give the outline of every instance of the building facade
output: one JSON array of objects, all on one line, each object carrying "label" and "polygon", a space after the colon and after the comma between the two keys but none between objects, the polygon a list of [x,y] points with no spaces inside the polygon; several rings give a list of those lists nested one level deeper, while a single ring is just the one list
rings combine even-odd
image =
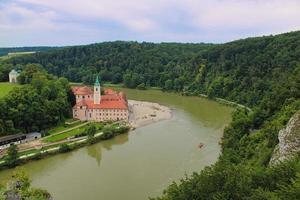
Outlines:
[{"label": "building facade", "polygon": [[111,89],[104,89],[104,95],[101,95],[101,89],[100,82],[97,76],[94,86],[93,90],[89,87],[85,86],[79,87],[73,87],[72,90],[76,98],[76,103],[73,108],[73,117],[82,121],[128,121],[129,116],[128,103],[125,94],[122,92],[117,92]]},{"label": "building facade", "polygon": [[12,83],[17,83],[17,78],[20,74],[20,72],[19,72],[14,69],[9,73],[9,82]]}]

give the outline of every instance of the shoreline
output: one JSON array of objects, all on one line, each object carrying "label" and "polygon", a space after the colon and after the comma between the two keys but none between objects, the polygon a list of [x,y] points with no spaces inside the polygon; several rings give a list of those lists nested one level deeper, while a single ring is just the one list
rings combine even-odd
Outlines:
[{"label": "shoreline", "polygon": [[172,112],[170,108],[166,106],[161,105],[157,103],[145,101],[129,100],[128,99],[129,111],[129,124],[133,129],[145,126],[154,123],[165,120],[168,120],[172,118]]},{"label": "shoreline", "polygon": [[[134,130],[134,129],[154,123],[164,120],[172,119],[172,112],[170,108],[156,103],[144,101],[128,100],[129,110],[129,120],[127,124]],[[20,155],[19,159],[20,163],[18,165],[24,164],[32,160],[36,160],[41,159],[48,156],[53,155],[60,153],[65,153],[60,151],[60,144],[66,144],[70,147],[71,145],[70,151],[84,146],[89,145],[87,136],[76,138],[73,140],[68,139],[60,141],[56,143],[52,143],[45,146],[40,144],[42,141],[42,139],[28,143],[24,144],[25,146],[32,145],[31,148],[25,148],[21,145],[21,152],[28,152],[23,155]],[[95,143],[96,143],[109,138],[102,138],[103,132],[100,132],[94,135]],[[6,169],[12,167],[6,166],[5,160],[0,160],[0,170]],[[46,148],[44,149],[40,147]],[[117,134],[112,137],[117,135]]]}]

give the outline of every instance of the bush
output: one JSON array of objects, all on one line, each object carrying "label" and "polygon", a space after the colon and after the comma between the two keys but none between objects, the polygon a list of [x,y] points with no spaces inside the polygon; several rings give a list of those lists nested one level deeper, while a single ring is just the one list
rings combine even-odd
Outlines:
[{"label": "bush", "polygon": [[70,151],[71,149],[69,145],[65,143],[63,144],[61,144],[58,151],[61,153],[65,153]]},{"label": "bush", "polygon": [[137,88],[137,89],[142,90],[146,90],[146,88],[145,83],[142,83],[138,85]]}]

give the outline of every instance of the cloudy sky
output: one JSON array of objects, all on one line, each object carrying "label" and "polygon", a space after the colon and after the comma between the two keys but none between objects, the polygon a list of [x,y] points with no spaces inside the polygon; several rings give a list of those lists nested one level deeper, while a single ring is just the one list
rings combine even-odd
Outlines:
[{"label": "cloudy sky", "polygon": [[0,0],[0,46],[19,46],[52,45],[65,45],[86,44],[104,41],[125,40],[162,42],[207,42],[220,43],[247,37],[282,33],[300,29],[300,0]]}]

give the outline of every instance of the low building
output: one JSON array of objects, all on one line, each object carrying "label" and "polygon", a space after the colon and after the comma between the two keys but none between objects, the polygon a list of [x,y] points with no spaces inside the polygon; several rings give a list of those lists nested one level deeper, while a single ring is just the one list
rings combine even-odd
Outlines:
[{"label": "low building", "polygon": [[34,132],[26,134],[26,137],[25,142],[29,142],[40,138],[42,137],[41,133],[37,132]]},{"label": "low building", "polygon": [[129,116],[129,112],[127,98],[123,92],[117,92],[111,89],[104,89],[104,95],[101,95],[101,91],[100,84],[98,76],[94,85],[94,90],[86,86],[80,87],[73,87],[72,89],[74,94],[76,98],[76,103],[73,108],[73,117],[82,121],[128,121]]},{"label": "low building", "polygon": [[12,135],[1,137],[0,138],[0,149],[4,149],[8,148],[11,144],[19,144],[28,142],[41,138],[41,133],[37,132],[32,132],[34,133],[22,134]]},{"label": "low building", "polygon": [[17,78],[20,74],[20,72],[15,70],[14,68],[9,74],[9,82],[12,83],[17,83],[17,81],[18,83]]},{"label": "low building", "polygon": [[19,144],[25,141],[26,137],[26,135],[24,134],[16,134],[18,135],[13,135],[5,136],[0,138],[0,149],[4,149],[9,147],[12,144]]}]

